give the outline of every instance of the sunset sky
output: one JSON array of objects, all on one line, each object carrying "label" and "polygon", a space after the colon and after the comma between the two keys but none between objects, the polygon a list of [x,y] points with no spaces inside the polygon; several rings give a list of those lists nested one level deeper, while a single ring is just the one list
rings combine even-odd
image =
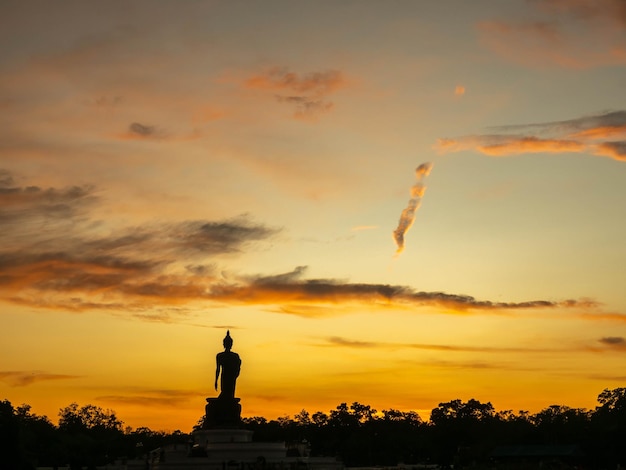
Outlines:
[{"label": "sunset sky", "polygon": [[[212,397],[215,359],[228,328],[243,362],[237,389],[245,416],[275,417],[333,409],[342,402],[360,402],[378,409],[416,410],[425,421],[437,403],[455,399],[489,401],[499,410],[536,412],[552,404],[593,408],[600,391],[626,385],[626,4],[621,0],[253,1],[3,1],[0,9],[0,399],[32,405],[32,411],[56,421],[59,409],[74,402],[114,409],[127,426],[189,431],[204,412],[205,397]],[[392,234],[398,229],[404,244],[399,248]]]}]

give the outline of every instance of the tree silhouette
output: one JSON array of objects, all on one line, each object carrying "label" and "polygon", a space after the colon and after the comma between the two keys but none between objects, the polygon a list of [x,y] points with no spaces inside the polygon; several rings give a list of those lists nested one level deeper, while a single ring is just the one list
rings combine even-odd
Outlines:
[{"label": "tree silhouette", "polygon": [[[464,401],[457,399],[441,403],[431,411],[430,419],[425,423],[416,412],[386,409],[379,412],[368,405],[355,402],[349,405],[345,401],[328,413],[317,411],[312,414],[303,409],[292,418],[285,416],[271,420],[261,417],[243,418],[244,427],[254,431],[254,439],[258,441],[286,441],[291,456],[309,452],[313,456],[336,456],[347,466],[392,466],[402,462],[409,465],[432,463],[444,466],[454,464],[455,468],[488,465],[491,453],[497,446],[545,445],[549,446],[576,445],[586,456],[585,466],[591,468],[615,468],[626,461],[626,388],[604,389],[597,397],[598,405],[593,411],[554,404],[534,414],[508,410],[496,412],[490,402],[484,403],[474,399]],[[30,470],[38,466],[51,466],[69,463],[72,468],[94,468],[120,459],[142,457],[147,452],[170,443],[188,443],[189,436],[179,431],[167,433],[143,427],[124,429],[115,412],[90,405],[71,404],[59,411],[59,426],[53,425],[47,417],[35,415],[28,404],[14,408],[7,399],[0,403],[0,469]]]}]

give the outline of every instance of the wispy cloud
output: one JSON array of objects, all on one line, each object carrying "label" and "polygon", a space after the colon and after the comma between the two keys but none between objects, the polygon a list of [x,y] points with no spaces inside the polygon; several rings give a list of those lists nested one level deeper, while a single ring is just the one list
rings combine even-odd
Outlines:
[{"label": "wispy cloud", "polygon": [[455,352],[507,353],[532,352],[537,353],[556,352],[571,351],[571,349],[558,349],[544,348],[504,347],[470,346],[420,343],[401,343],[379,342],[369,342],[349,339],[341,337],[334,336],[326,339],[325,345],[329,346],[353,348],[372,349],[415,349],[432,351]]},{"label": "wispy cloud", "polygon": [[214,299],[265,304],[288,304],[305,305],[309,303],[316,304],[361,303],[369,305],[390,306],[405,308],[429,306],[457,312],[535,309],[540,308],[593,308],[597,306],[595,302],[587,300],[570,300],[557,302],[553,301],[539,300],[524,302],[495,302],[487,300],[478,300],[471,296],[436,292],[420,292],[406,286],[382,284],[366,284],[324,279],[299,279],[305,270],[302,266],[293,271],[279,276],[248,278],[248,283],[224,284],[212,288],[211,295]]},{"label": "wispy cloud", "polygon": [[[156,223],[124,229],[110,233],[101,233],[98,223],[88,217],[86,206],[96,200],[93,188],[73,187],[65,189],[43,189],[36,186],[17,187],[10,173],[3,172],[1,176],[0,199],[0,221],[11,230],[0,231],[0,291],[5,299],[38,305],[45,304],[86,309],[100,305],[105,308],[117,308],[123,301],[156,298],[173,302],[206,297],[207,285],[218,277],[207,258],[240,252],[251,244],[271,238],[279,231],[253,222],[245,216],[219,221],[196,220],[173,223]],[[56,298],[46,298],[46,293]]]},{"label": "wispy cloud", "polygon": [[38,382],[49,381],[75,379],[80,378],[80,376],[64,374],[56,374],[39,371],[0,371],[0,380],[7,383],[11,386],[16,387],[22,387],[31,385]]},{"label": "wispy cloud", "polygon": [[[406,286],[369,283],[355,283],[332,279],[305,279],[306,266],[299,266],[289,272],[252,275],[228,273],[219,268],[218,260],[225,255],[240,254],[259,243],[271,240],[280,230],[256,223],[246,216],[220,221],[204,220],[145,224],[103,233],[85,210],[86,201],[97,201],[90,189],[30,189],[16,186],[13,175],[5,172],[0,175],[3,186],[0,192],[0,220],[20,220],[8,230],[0,232],[0,293],[2,300],[24,305],[73,311],[100,310],[123,312],[142,320],[170,322],[186,313],[185,306],[200,301],[216,304],[265,305],[283,313],[311,317],[346,314],[356,305],[383,308],[411,309],[431,306],[445,312],[478,312],[560,308],[586,310],[598,307],[595,302],[587,300],[504,302],[477,299],[472,296],[439,292],[422,292]],[[59,224],[48,224],[46,230],[41,229],[42,223],[51,213],[60,220]],[[64,211],[49,211],[51,202],[63,201]]]},{"label": "wispy cloud", "polygon": [[276,67],[270,69],[263,73],[251,76],[244,82],[245,88],[273,92],[277,102],[290,104],[295,107],[294,117],[301,119],[307,119],[314,118],[333,109],[334,103],[327,98],[338,90],[347,86],[347,80],[340,71],[331,70],[301,74],[290,71],[286,68]]},{"label": "wispy cloud", "polygon": [[142,406],[146,407],[163,406],[176,406],[205,395],[201,392],[185,390],[166,390],[156,389],[154,390],[146,390],[135,393],[129,393],[97,396],[95,400],[115,404]]},{"label": "wispy cloud", "polygon": [[540,8],[545,11],[556,14],[566,14],[571,15],[584,22],[592,22],[600,19],[608,21],[626,29],[626,4],[621,0],[532,0]]},{"label": "wispy cloud", "polygon": [[626,9],[622,0],[534,0],[528,3],[532,7],[525,17],[493,19],[479,22],[477,28],[481,43],[503,59],[534,67],[558,67],[576,69],[610,65],[623,65],[626,61],[626,48],[623,44],[623,34],[626,24]]},{"label": "wispy cloud", "polygon": [[43,188],[35,185],[23,186],[18,186],[12,174],[6,170],[0,170],[0,222],[4,224],[13,224],[35,219],[42,221],[75,219],[79,214],[83,213],[87,206],[95,201],[94,186],[74,186],[62,189],[50,188]]},{"label": "wispy cloud", "polygon": [[[591,155],[607,157],[620,161],[626,161],[626,111],[616,111],[568,120],[509,126],[500,126],[491,128],[494,133],[465,136],[453,138],[440,138],[434,148],[443,153],[473,150],[488,156],[498,157],[530,153],[586,153]],[[622,140],[606,141],[599,141],[610,137]]]}]

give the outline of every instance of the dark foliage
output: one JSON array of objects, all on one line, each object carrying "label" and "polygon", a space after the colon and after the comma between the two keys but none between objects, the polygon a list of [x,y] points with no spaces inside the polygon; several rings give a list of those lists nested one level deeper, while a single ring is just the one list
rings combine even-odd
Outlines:
[{"label": "dark foliage", "polygon": [[0,403],[0,470],[30,470],[40,466],[53,467],[69,465],[71,469],[92,469],[120,460],[138,457],[155,448],[172,443],[187,443],[189,436],[178,431],[170,434],[152,431],[148,428],[126,429],[113,411],[103,409],[93,405],[87,405],[80,407],[75,402],[60,410],[58,427],[51,423],[48,418],[31,413],[29,405],[22,405],[14,408],[9,401],[5,400]]},{"label": "dark foliage", "polygon": [[[615,468],[626,460],[626,387],[602,391],[598,397],[598,406],[593,410],[576,409],[554,404],[535,414],[522,411],[496,411],[491,404],[472,399],[465,402],[458,399],[441,403],[432,410],[428,421],[423,421],[417,413],[390,409],[378,412],[367,405],[342,403],[327,414],[320,411],[311,414],[304,410],[294,416],[268,420],[262,417],[243,418],[244,426],[254,432],[254,439],[258,441],[286,441],[290,455],[336,456],[347,466],[391,466],[399,464],[437,464],[442,466],[467,467],[478,465],[489,466],[492,451],[503,446],[550,446],[554,448],[574,445],[581,453],[586,468]],[[93,468],[124,459],[140,458],[150,451],[169,444],[188,444],[190,436],[179,431],[172,433],[157,432],[144,427],[135,429],[125,428],[114,412],[91,405],[80,406],[74,403],[60,410],[58,427],[51,423],[47,417],[34,415],[27,404],[15,407],[5,400],[0,403],[0,470],[9,469],[27,470],[40,466],[70,465],[74,468]]]}]

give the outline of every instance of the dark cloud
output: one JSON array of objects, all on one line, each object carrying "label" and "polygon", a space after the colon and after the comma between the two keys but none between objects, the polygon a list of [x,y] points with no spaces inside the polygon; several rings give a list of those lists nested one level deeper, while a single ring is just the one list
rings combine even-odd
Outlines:
[{"label": "dark cloud", "polygon": [[[184,221],[172,224],[150,224],[116,231],[105,236],[92,228],[98,226],[86,213],[86,201],[94,202],[92,187],[72,187],[64,189],[44,189],[34,186],[19,187],[10,173],[4,170],[0,175],[0,220],[5,228],[11,223],[11,230],[0,230],[0,294],[4,299],[19,303],[75,310],[93,308],[114,309],[118,307],[131,306],[149,296],[171,302],[207,298],[207,283],[214,282],[217,271],[206,257],[240,252],[251,243],[268,239],[279,231],[251,221],[247,216],[221,221]],[[48,223],[51,217],[59,217],[59,223]],[[179,263],[189,268],[178,268]]]},{"label": "dark cloud", "polygon": [[270,285],[289,284],[298,281],[305,273],[307,269],[307,266],[297,266],[295,269],[289,272],[276,275],[266,276],[259,276],[255,278],[251,278],[252,282],[259,285]]},{"label": "dark cloud", "polygon": [[128,129],[129,133],[142,137],[148,137],[154,135],[156,131],[156,129],[154,126],[144,125],[137,122],[134,122],[130,124]]},{"label": "dark cloud", "polygon": [[613,346],[626,346],[626,339],[622,337],[604,337],[598,340],[598,341],[606,345]]},{"label": "dark cloud", "polygon": [[42,188],[38,186],[16,186],[14,176],[6,170],[0,170],[0,223],[13,223],[27,219],[40,221],[54,219],[62,221],[72,218],[83,212],[88,205],[96,201],[94,186],[73,186],[61,189],[49,188]]},{"label": "dark cloud", "polygon": [[117,139],[126,141],[129,140],[142,140],[151,141],[155,140],[162,141],[186,141],[199,139],[203,137],[203,133],[199,129],[193,128],[181,133],[174,134],[165,129],[152,125],[148,125],[137,122],[133,122],[128,127],[126,131],[115,136]]},{"label": "dark cloud", "polygon": [[552,121],[515,125],[494,126],[489,129],[501,131],[505,131],[531,129],[535,129],[541,132],[554,132],[569,133],[582,130],[587,130],[595,128],[616,127],[622,127],[626,125],[626,111],[621,110],[602,113],[573,119],[557,121]]},{"label": "dark cloud", "polygon": [[305,96],[287,96],[275,95],[276,99],[281,102],[285,102],[298,104],[302,104],[307,102],[310,100]]},{"label": "dark cloud", "polygon": [[289,96],[287,97],[276,95],[276,99],[280,102],[285,102],[297,105],[296,106],[295,117],[304,118],[314,117],[322,113],[328,112],[332,110],[334,106],[334,103],[328,101],[311,99],[305,96]]},{"label": "dark cloud", "polygon": [[288,273],[270,277],[263,276],[255,279],[247,286],[221,286],[212,291],[217,297],[234,295],[238,291],[245,292],[250,296],[255,296],[259,298],[285,295],[288,299],[325,301],[344,300],[352,300],[390,302],[404,303],[410,305],[431,305],[448,306],[459,310],[478,309],[525,309],[558,307],[591,306],[593,302],[571,300],[560,302],[541,300],[522,302],[495,302],[478,300],[471,296],[438,292],[419,292],[406,286],[379,284],[350,283],[342,281],[322,279],[298,280],[305,273],[305,267],[300,266],[293,271]]},{"label": "dark cloud", "polygon": [[81,378],[80,376],[63,374],[54,374],[37,371],[0,371],[0,380],[1,380],[9,384],[10,386],[19,387],[27,386],[37,382],[45,381],[62,380]]},{"label": "dark cloud", "polygon": [[558,301],[538,300],[523,302],[494,302],[486,300],[478,300],[471,296],[438,292],[420,292],[406,286],[379,284],[351,283],[339,280],[317,279],[299,279],[305,272],[304,267],[299,267],[295,270],[281,275],[242,278],[239,282],[220,282],[212,285],[207,293],[208,298],[218,301],[253,304],[280,305],[284,308],[278,310],[285,313],[310,317],[324,316],[324,311],[314,307],[312,312],[306,307],[328,305],[325,315],[336,315],[345,312],[336,306],[358,303],[372,306],[387,307],[392,306],[405,308],[432,307],[440,308],[445,312],[458,312],[515,310],[555,308],[593,308],[597,306],[595,302],[587,300],[574,300]]},{"label": "dark cloud", "polygon": [[214,222],[198,221],[181,223],[173,228],[173,232],[182,246],[209,254],[216,253],[226,253],[240,250],[243,245],[249,242],[265,239],[277,233],[278,230],[251,223],[244,218],[221,222]]}]

